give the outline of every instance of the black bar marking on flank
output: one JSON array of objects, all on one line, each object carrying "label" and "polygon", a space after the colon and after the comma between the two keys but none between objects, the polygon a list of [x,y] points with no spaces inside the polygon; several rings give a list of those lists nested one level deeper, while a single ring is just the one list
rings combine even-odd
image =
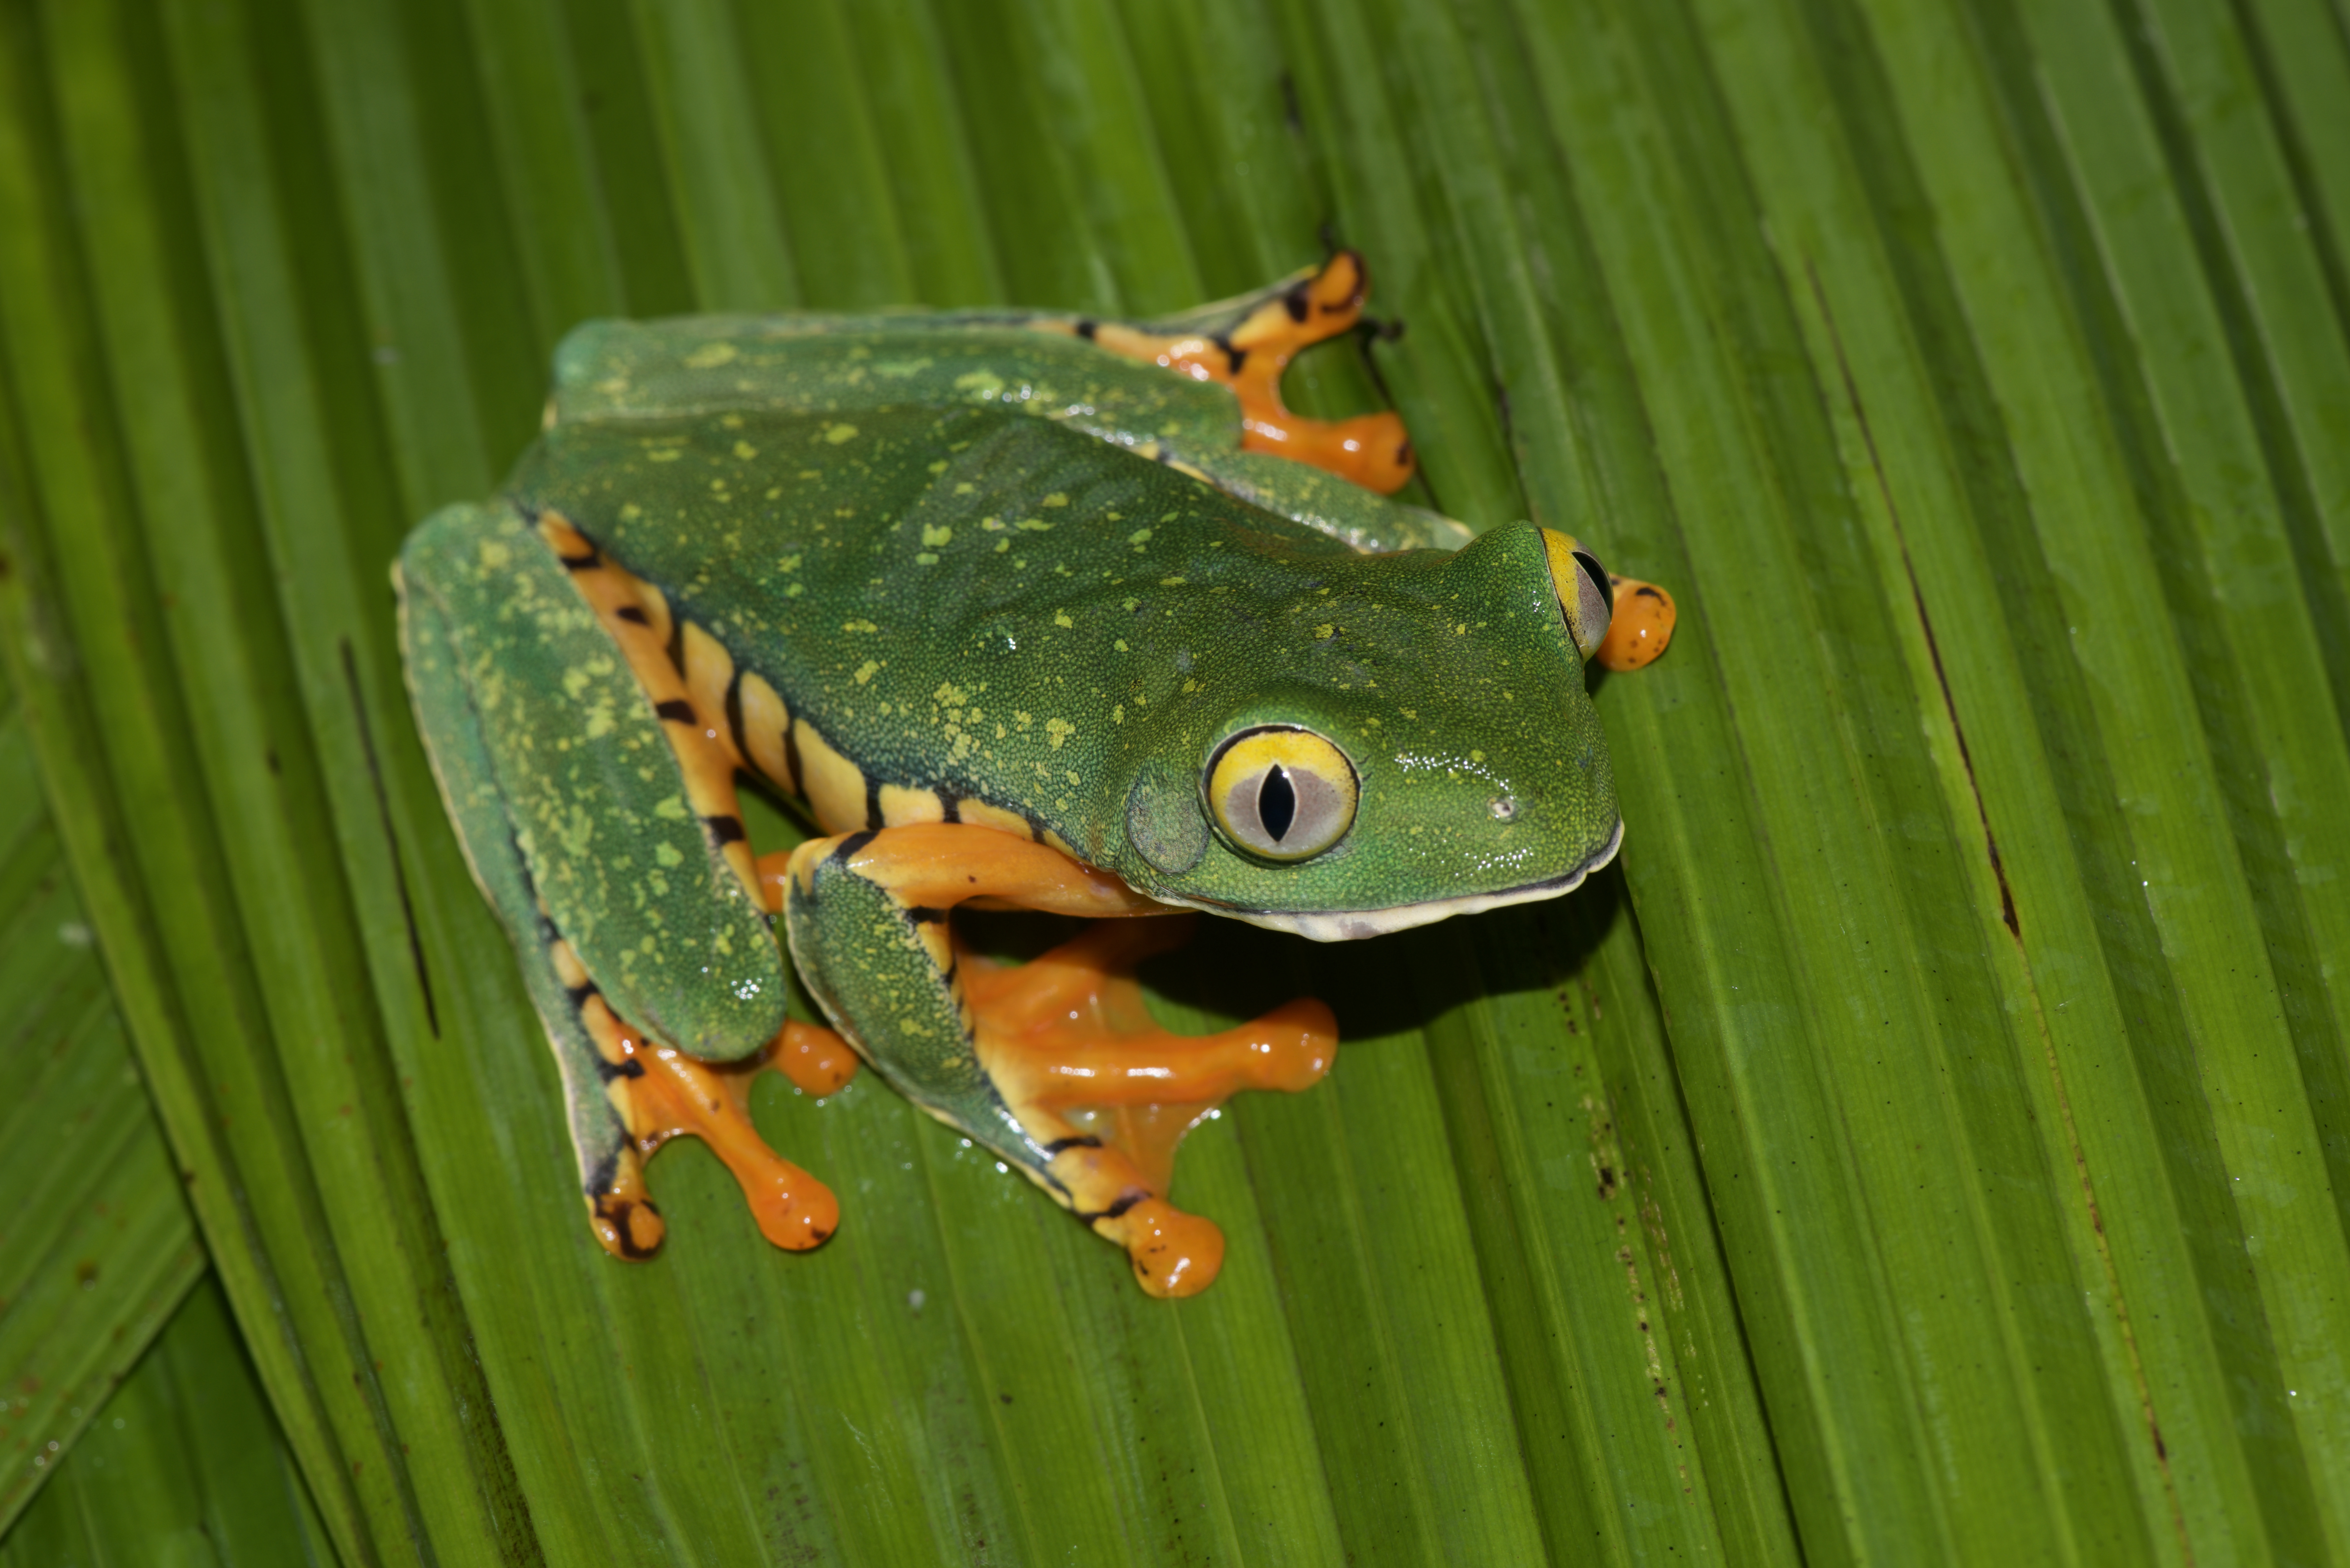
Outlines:
[{"label": "black bar marking on flank", "polygon": [[904,911],[909,921],[919,924],[941,922],[948,919],[948,911],[942,909],[925,906],[910,906]]},{"label": "black bar marking on flank", "polygon": [[649,617],[641,607],[632,605],[620,607],[616,612],[619,618],[641,626],[650,627],[650,623]]},{"label": "black bar marking on flank", "polygon": [[886,825],[880,799],[880,784],[873,777],[868,774],[865,779],[866,786],[866,812],[867,826],[870,829],[879,829]]},{"label": "black bar marking on flank", "polygon": [[958,823],[962,821],[958,802],[941,790],[938,794],[941,805],[942,815],[941,820],[947,823]]},{"label": "black bar marking on flank", "polygon": [[645,1070],[641,1062],[632,1056],[616,1064],[598,1056],[595,1064],[599,1082],[608,1085],[618,1079],[635,1079],[644,1077]]},{"label": "black bar marking on flank", "polygon": [[599,986],[591,979],[577,985],[566,987],[567,996],[575,1012],[581,1009],[587,1001],[599,993]]},{"label": "black bar marking on flank", "polygon": [[1091,340],[1096,337],[1098,323],[1094,319],[1087,317],[1080,317],[1076,321],[1074,328],[1076,335],[1084,339]]},{"label": "black bar marking on flank", "polygon": [[745,840],[746,832],[739,817],[731,814],[714,814],[702,819],[715,841],[720,846]]},{"label": "black bar marking on flank", "polygon": [[671,699],[657,702],[654,708],[660,719],[698,726],[699,722],[694,708],[688,700]]},{"label": "black bar marking on flank", "polygon": [[741,695],[743,670],[738,665],[729,683],[724,702],[726,722],[737,757],[747,759],[750,753],[745,743]]},{"label": "black bar marking on flank", "polygon": [[1075,1135],[1070,1137],[1054,1139],[1043,1146],[1043,1151],[1048,1157],[1053,1157],[1070,1148],[1102,1147],[1101,1139],[1090,1135]]},{"label": "black bar marking on flank", "polygon": [[589,1174],[584,1185],[585,1193],[591,1200],[599,1199],[610,1192],[617,1176],[619,1151],[615,1150],[607,1154]]},{"label": "black bar marking on flank", "polygon": [[588,553],[581,556],[566,556],[558,554],[558,559],[568,570],[575,573],[593,569],[600,564],[600,556],[592,545]]},{"label": "black bar marking on flank", "polygon": [[796,736],[797,724],[787,718],[783,732],[783,745],[787,778],[778,782],[785,790],[795,795],[799,793],[802,775],[802,762]]},{"label": "black bar marking on flank", "polygon": [[1283,296],[1283,304],[1293,322],[1301,323],[1305,321],[1309,314],[1309,289],[1312,279],[1305,279],[1295,286]]},{"label": "black bar marking on flank", "polygon": [[876,832],[868,830],[845,836],[828,858],[833,861],[844,863],[859,852],[876,836]]},{"label": "black bar marking on flank", "polygon": [[665,651],[673,667],[682,675],[685,669],[683,637],[686,623],[683,616],[672,609],[672,629]]},{"label": "black bar marking on flank", "polygon": [[1228,335],[1219,333],[1212,336],[1210,340],[1223,352],[1228,360],[1228,373],[1238,375],[1247,354],[1247,350],[1235,348]]}]

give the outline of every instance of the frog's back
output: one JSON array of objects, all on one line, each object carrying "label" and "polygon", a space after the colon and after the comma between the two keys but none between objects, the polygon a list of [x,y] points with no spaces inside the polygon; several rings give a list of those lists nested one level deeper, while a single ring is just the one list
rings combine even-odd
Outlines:
[{"label": "frog's back", "polygon": [[[615,562],[661,593],[679,626],[698,625],[725,649],[733,679],[757,676],[789,713],[796,747],[737,739],[747,759],[764,751],[820,751],[848,760],[866,784],[866,816],[846,821],[787,760],[777,785],[809,796],[835,831],[889,823],[882,795],[920,815],[971,799],[1016,815],[1040,833],[1091,818],[1089,794],[1119,730],[1180,695],[1193,670],[1362,558],[1320,532],[1256,508],[1170,468],[1054,421],[1001,409],[917,406],[856,410],[853,419],[788,410],[556,424],[517,469],[510,492],[525,514],[556,513]],[[740,691],[727,704],[732,721],[746,722]]]}]

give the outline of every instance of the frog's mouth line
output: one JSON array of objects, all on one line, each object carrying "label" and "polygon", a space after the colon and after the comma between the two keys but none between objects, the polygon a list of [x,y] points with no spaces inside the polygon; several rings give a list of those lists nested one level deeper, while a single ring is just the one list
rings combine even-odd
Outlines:
[{"label": "frog's mouth line", "polygon": [[1316,941],[1353,940],[1412,929],[1457,916],[1560,897],[1577,889],[1590,874],[1606,867],[1617,856],[1624,834],[1621,817],[1606,845],[1578,866],[1562,876],[1503,891],[1440,899],[1378,909],[1306,913],[1246,909],[1210,901],[1184,899],[1155,890],[1153,898],[1198,909],[1267,929],[1294,933]]}]

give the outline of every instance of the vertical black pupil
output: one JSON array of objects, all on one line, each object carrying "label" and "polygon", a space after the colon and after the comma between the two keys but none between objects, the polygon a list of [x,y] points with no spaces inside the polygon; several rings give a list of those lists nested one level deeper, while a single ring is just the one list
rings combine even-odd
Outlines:
[{"label": "vertical black pupil", "polygon": [[1296,805],[1295,791],[1284,768],[1276,763],[1267,773],[1261,786],[1257,805],[1260,822],[1273,841],[1278,843],[1284,839],[1295,818]]}]

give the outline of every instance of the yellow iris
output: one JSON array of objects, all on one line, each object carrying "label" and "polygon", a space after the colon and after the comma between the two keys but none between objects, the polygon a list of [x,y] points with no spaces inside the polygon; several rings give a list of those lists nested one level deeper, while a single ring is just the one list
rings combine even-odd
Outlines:
[{"label": "yellow iris", "polygon": [[1543,530],[1552,579],[1569,629],[1584,659],[1589,659],[1607,633],[1613,612],[1613,592],[1608,575],[1596,557],[1572,536],[1548,528]]},{"label": "yellow iris", "polygon": [[1283,726],[1248,731],[1226,742],[1210,763],[1206,791],[1213,816],[1224,836],[1243,852],[1267,859],[1296,862],[1325,852],[1345,836],[1355,816],[1359,791],[1353,764],[1333,742],[1312,731]]}]

